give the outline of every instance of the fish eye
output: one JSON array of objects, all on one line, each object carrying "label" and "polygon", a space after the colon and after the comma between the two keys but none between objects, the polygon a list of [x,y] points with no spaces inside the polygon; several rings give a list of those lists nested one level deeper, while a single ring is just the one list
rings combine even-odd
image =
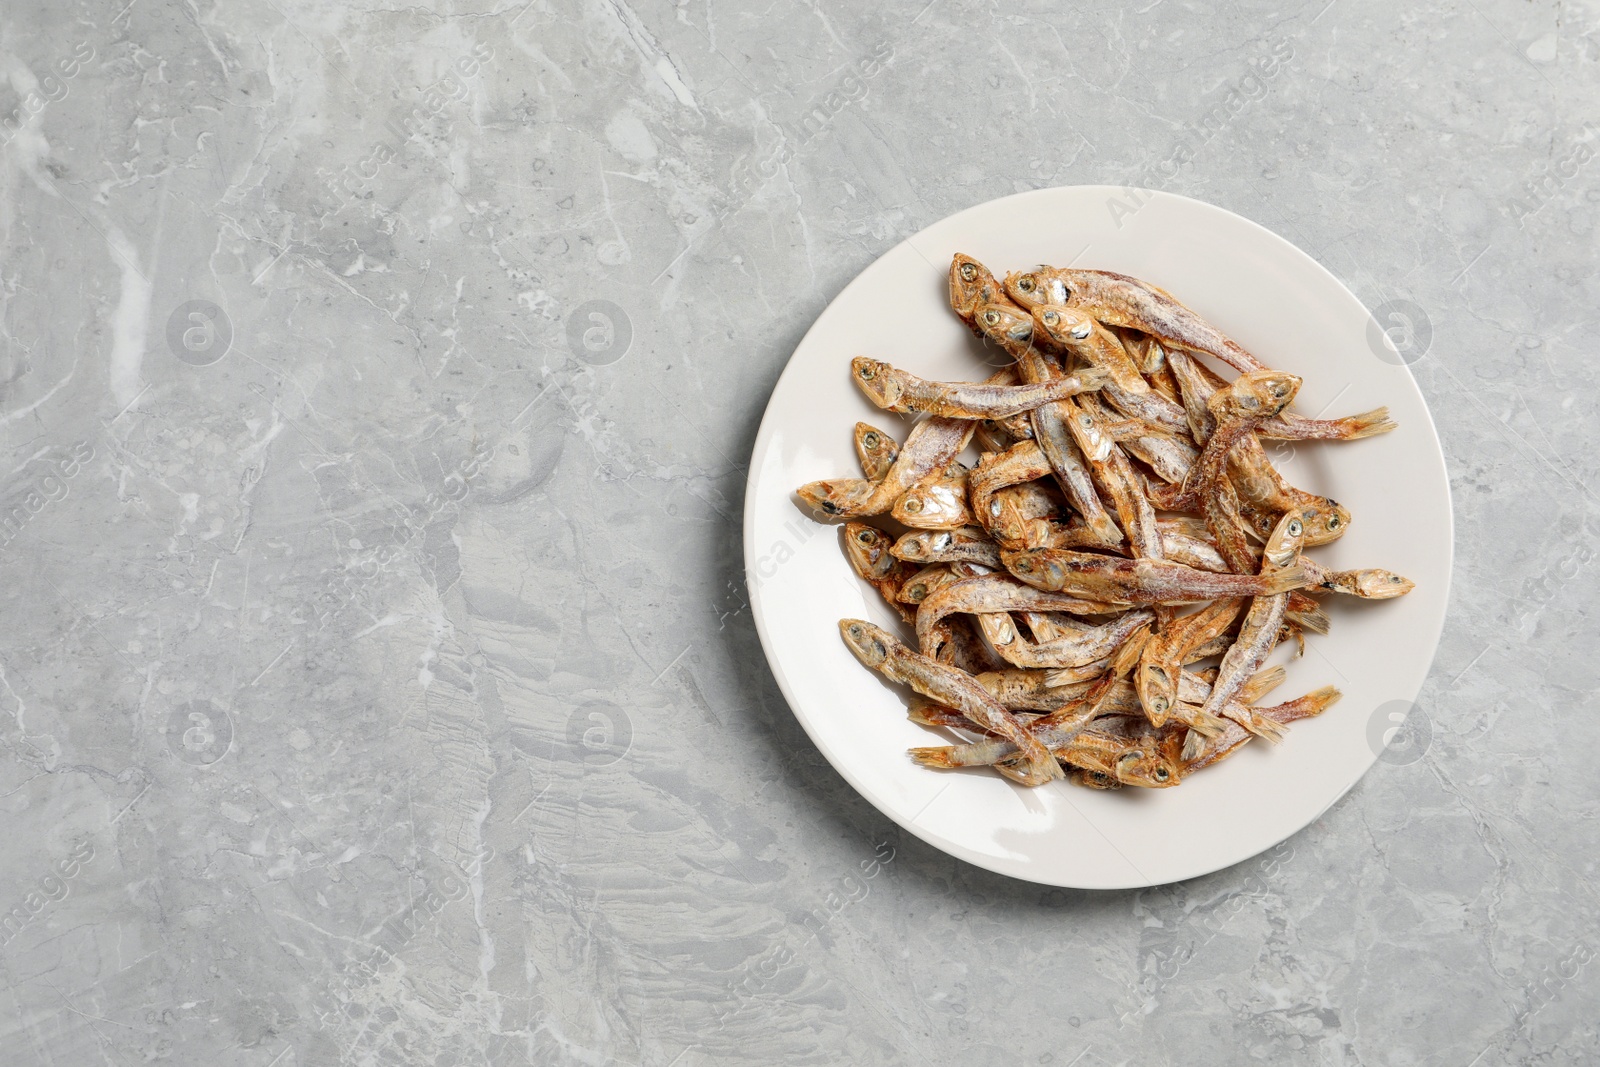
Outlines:
[{"label": "fish eye", "polygon": [[1291,520],[1287,528],[1288,535],[1292,537],[1297,537],[1301,535],[1303,528],[1299,520]]},{"label": "fish eye", "polygon": [[1033,561],[1028,557],[1025,556],[1018,559],[1014,562],[1014,568],[1023,573],[1031,573],[1033,569]]},{"label": "fish eye", "polygon": [[869,365],[860,368],[859,373],[860,377],[864,379],[869,380],[874,377],[874,369]]},{"label": "fish eye", "polygon": [[983,321],[988,325],[993,326],[998,324],[1000,320],[1000,316],[998,312],[991,310],[983,313]]},{"label": "fish eye", "polygon": [[923,600],[926,596],[927,592],[925,584],[919,583],[910,589],[908,594],[911,600],[915,602]]},{"label": "fish eye", "polygon": [[821,504],[821,509],[827,514],[834,515],[838,514],[840,510],[838,506],[831,501],[824,500]]},{"label": "fish eye", "polygon": [[977,275],[977,269],[975,265],[971,263],[965,263],[960,266],[959,271],[960,276],[967,281],[971,281],[975,279]]},{"label": "fish eye", "polygon": [[1092,428],[1094,424],[1093,418],[1086,413],[1081,416],[1080,421],[1083,426]]},{"label": "fish eye", "polygon": [[1075,339],[1082,340],[1088,338],[1092,330],[1091,325],[1084,323],[1072,329],[1071,336]]},{"label": "fish eye", "polygon": [[1060,316],[1056,311],[1049,311],[1042,314],[1042,319],[1045,324],[1049,326],[1054,326],[1058,324]]},{"label": "fish eye", "polygon": [[863,436],[863,445],[868,449],[876,449],[880,443],[880,439],[876,433],[869,432]]},{"label": "fish eye", "polygon": [[861,544],[868,545],[872,544],[875,539],[873,533],[868,530],[864,530],[857,534],[857,539]]},{"label": "fish eye", "polygon": [[908,512],[913,513],[917,513],[921,511],[923,507],[922,502],[920,498],[912,497],[905,500],[904,509]]},{"label": "fish eye", "polygon": [[1158,696],[1154,698],[1152,702],[1154,711],[1158,714],[1164,713],[1168,707],[1168,701],[1163,697]]},{"label": "fish eye", "polygon": [[1403,581],[1402,577],[1396,574],[1390,574],[1389,580],[1393,583],[1400,583]]},{"label": "fish eye", "polygon": [[1170,772],[1164,767],[1158,767],[1154,772],[1153,776],[1157,782],[1164,782],[1168,780],[1170,776]]},{"label": "fish eye", "polygon": [[1017,288],[1024,293],[1030,293],[1034,291],[1036,287],[1036,283],[1034,279],[1031,275],[1025,275],[1017,282]]},{"label": "fish eye", "polygon": [[1327,520],[1327,527],[1330,529],[1336,529],[1342,524],[1338,514],[1329,516]]},{"label": "fish eye", "polygon": [[852,625],[849,629],[850,636],[858,638],[862,636],[862,628],[858,625]]}]

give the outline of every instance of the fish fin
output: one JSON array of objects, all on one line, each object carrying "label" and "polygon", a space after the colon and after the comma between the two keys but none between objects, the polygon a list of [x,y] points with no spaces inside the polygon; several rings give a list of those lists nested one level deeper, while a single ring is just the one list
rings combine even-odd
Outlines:
[{"label": "fish fin", "polygon": [[1388,432],[1397,428],[1398,424],[1389,417],[1388,407],[1384,406],[1367,412],[1337,420],[1346,431],[1341,435],[1343,440],[1356,440]]},{"label": "fish fin", "polygon": [[1250,708],[1243,708],[1235,703],[1224,709],[1223,714],[1237,723],[1253,735],[1261,737],[1273,744],[1279,744],[1286,735],[1286,727]]},{"label": "fish fin", "polygon": [[1259,670],[1247,680],[1240,689],[1236,699],[1248,706],[1258,703],[1261,697],[1279,685],[1285,680],[1287,672],[1285,665],[1279,665]]},{"label": "fish fin", "polygon": [[1050,761],[1055,774],[1042,773],[1024,758],[1019,755],[998,761],[992,765],[996,771],[1016,784],[1028,787],[1036,787],[1056,778],[1064,777],[1064,772],[1054,760]]},{"label": "fish fin", "polygon": [[1073,669],[1051,669],[1046,671],[1043,677],[1043,684],[1045,688],[1054,688],[1075,683],[1084,679],[1074,676]]},{"label": "fish fin", "polygon": [[1082,384],[1082,390],[1086,392],[1097,391],[1107,385],[1113,383],[1114,375],[1105,367],[1093,364],[1080,367],[1072,372],[1072,376],[1077,378]]},{"label": "fish fin", "polygon": [[1303,563],[1298,561],[1285,568],[1261,576],[1263,586],[1262,595],[1274,595],[1305,587],[1311,583]]},{"label": "fish fin", "polygon": [[1204,750],[1204,739],[1200,733],[1191,728],[1186,733],[1181,754],[1182,761],[1187,764],[1199,758]]},{"label": "fish fin", "polygon": [[1223,719],[1213,714],[1197,709],[1196,713],[1187,724],[1191,732],[1199,734],[1202,738],[1210,738],[1220,736],[1226,724]]}]

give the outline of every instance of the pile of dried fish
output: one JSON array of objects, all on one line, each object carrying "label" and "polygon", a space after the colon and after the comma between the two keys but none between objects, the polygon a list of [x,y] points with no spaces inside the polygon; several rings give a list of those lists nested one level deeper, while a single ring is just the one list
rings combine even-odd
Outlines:
[{"label": "pile of dried fish", "polygon": [[[840,621],[842,637],[861,663],[914,690],[910,719],[975,735],[971,743],[910,750],[917,763],[938,768],[988,766],[1029,787],[1062,777],[1092,788],[1166,787],[1229,756],[1255,736],[1277,743],[1291,722],[1319,714],[1341,696],[1332,686],[1268,707],[1260,702],[1286,675],[1264,664],[1277,644],[1329,629],[1316,595],[1326,591],[1376,600],[1403,595],[1413,583],[1385,569],[1331,571],[1302,552],[1341,537],[1352,517],[1339,503],[1289,485],[1268,457],[1262,441],[1351,441],[1394,429],[1385,409],[1334,420],[1308,419],[1289,410],[1302,379],[1272,370],[1163,290],[1118,273],[1044,267],[998,279],[977,260],[957,254],[950,269],[951,307],[973,331],[1011,357],[1011,364],[981,383],[937,383],[865,356],[851,361],[852,379],[878,407],[919,418],[901,444],[884,430],[859,422],[854,441],[864,477],[808,483],[797,494],[823,516],[842,519],[848,560],[915,632],[914,644],[862,619]],[[888,515],[907,532],[894,534],[859,519]],[[958,459],[971,442],[982,456],[971,468]],[[1229,382],[1203,356],[1238,372]]]}]

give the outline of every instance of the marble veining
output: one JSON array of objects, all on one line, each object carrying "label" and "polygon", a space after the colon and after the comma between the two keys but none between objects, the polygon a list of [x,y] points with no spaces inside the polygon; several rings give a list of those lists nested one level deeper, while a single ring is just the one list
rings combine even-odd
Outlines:
[{"label": "marble veining", "polygon": [[[1595,113],[1600,7],[1591,2],[1060,5],[958,1],[744,5],[707,0],[463,0],[402,5],[271,0],[14,0],[0,9],[0,802],[0,1062],[11,1065],[172,1063],[224,1066],[819,1063],[1578,1065],[1598,1062],[1594,623],[1597,480]],[[1365,300],[1419,380],[1447,449],[1458,525],[1452,615],[1406,740],[1314,825],[1265,855],[1192,883],[1122,894],[1052,890],[981,872],[902,834],[835,775],[795,723],[764,664],[745,598],[740,533],[745,466],[765,400],[797,339],[843,285],[889,246],[949,213],[1011,192],[1076,182],[1128,185],[1108,211],[1137,211],[1145,187],[1194,195],[1263,223],[1310,252]]]}]

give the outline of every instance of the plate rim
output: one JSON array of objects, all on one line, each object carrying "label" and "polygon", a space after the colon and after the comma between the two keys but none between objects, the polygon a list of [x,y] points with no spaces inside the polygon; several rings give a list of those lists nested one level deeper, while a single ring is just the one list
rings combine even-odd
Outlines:
[{"label": "plate rim", "polygon": [[[759,558],[755,543],[755,487],[777,426],[772,402],[796,367],[795,359],[829,311],[855,288],[876,265],[905,248],[926,261],[926,256],[912,243],[925,234],[964,215],[1010,201],[1045,199],[1065,192],[1122,196],[1132,193],[1184,202],[1188,208],[1213,212],[1258,231],[1312,267],[1366,312],[1369,324],[1377,323],[1369,307],[1334,273],[1294,242],[1256,221],[1215,204],[1167,191],[1093,183],[1043,187],[984,200],[939,218],[882,251],[856,273],[819,311],[790,353],[770,391],[752,448],[746,477],[741,540],[747,596],[766,663],[792,715],[827,762],[876,811],[933,848],[992,873],[1024,883],[1097,892],[1122,892],[1172,884],[1213,874],[1249,860],[1293,838],[1322,817],[1368,775],[1379,758],[1376,752],[1366,766],[1310,817],[1275,841],[1193,873],[1156,882],[1136,878],[1125,883],[1088,886],[1036,877],[997,867],[992,858],[937,836],[883,806],[845,761],[836,759],[830,747],[796,709],[797,700],[787,677],[774,660],[759,584],[753,572]],[[1445,576],[1437,628],[1431,636],[1422,686],[1432,671],[1449,615],[1449,598],[1454,576],[1455,518],[1449,467],[1430,405],[1408,362],[1398,363],[1421,402],[1432,452],[1443,475],[1445,526],[1442,547]]]}]

